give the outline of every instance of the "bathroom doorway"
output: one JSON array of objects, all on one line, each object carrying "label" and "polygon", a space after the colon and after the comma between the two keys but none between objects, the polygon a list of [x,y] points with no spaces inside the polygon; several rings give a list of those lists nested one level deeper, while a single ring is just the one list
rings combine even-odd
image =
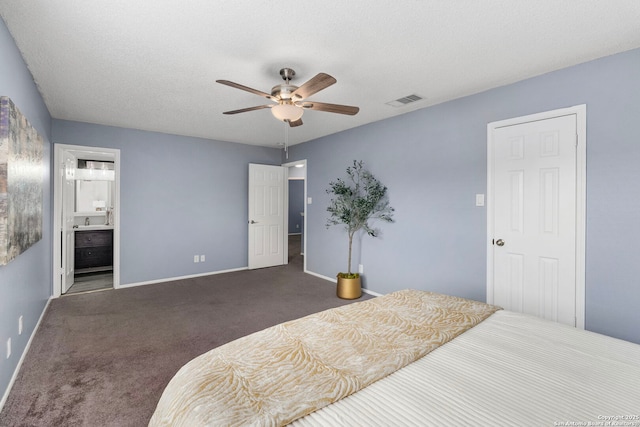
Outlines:
[{"label": "bathroom doorway", "polygon": [[56,171],[54,178],[54,245],[53,296],[117,288],[120,284],[119,263],[119,213],[120,197],[119,193],[120,151],[115,149],[54,144],[54,163]]}]

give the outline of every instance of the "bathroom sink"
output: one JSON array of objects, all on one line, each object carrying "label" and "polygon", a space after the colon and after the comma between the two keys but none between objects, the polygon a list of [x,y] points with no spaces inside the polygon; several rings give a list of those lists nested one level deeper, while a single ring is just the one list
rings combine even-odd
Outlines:
[{"label": "bathroom sink", "polygon": [[102,230],[114,229],[113,225],[80,225],[73,228],[77,231]]}]

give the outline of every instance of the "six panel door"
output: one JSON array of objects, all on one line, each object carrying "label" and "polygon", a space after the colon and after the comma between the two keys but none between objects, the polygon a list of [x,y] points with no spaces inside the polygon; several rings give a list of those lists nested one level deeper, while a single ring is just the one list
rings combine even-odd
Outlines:
[{"label": "six panel door", "polygon": [[249,250],[248,265],[250,269],[261,268],[285,264],[286,255],[284,249],[284,196],[285,168],[280,166],[249,164]]},{"label": "six panel door", "polygon": [[567,115],[559,117],[503,127],[495,129],[493,154],[494,234],[493,256],[494,264],[494,303],[506,309],[530,314],[574,326],[576,318],[576,115]]}]

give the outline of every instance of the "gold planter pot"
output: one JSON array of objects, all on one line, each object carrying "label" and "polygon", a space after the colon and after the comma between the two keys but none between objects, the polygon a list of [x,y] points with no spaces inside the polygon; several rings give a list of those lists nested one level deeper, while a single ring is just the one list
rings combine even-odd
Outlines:
[{"label": "gold planter pot", "polygon": [[359,298],[362,294],[361,287],[361,277],[350,279],[337,276],[337,297],[344,299],[355,299]]}]

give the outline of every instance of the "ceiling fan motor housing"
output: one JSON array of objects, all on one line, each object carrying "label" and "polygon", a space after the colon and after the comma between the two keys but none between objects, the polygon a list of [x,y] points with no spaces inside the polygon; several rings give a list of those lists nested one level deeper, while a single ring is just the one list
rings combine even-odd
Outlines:
[{"label": "ceiling fan motor housing", "polygon": [[282,84],[273,87],[271,93],[272,96],[280,99],[284,101],[289,100],[292,98],[291,94],[299,87],[287,84]]}]

